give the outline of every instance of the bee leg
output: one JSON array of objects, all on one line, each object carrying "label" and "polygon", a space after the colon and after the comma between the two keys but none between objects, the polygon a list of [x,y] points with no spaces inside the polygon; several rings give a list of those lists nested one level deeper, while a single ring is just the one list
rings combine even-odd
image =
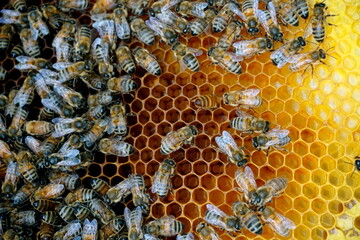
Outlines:
[{"label": "bee leg", "polygon": [[231,233],[232,232],[227,231],[228,234],[233,237],[235,237],[237,236]]},{"label": "bee leg", "polygon": [[266,156],[268,156],[270,148],[269,146],[267,150]]},{"label": "bee leg", "polygon": [[283,151],[288,152],[288,150],[277,146],[273,146],[277,149]]}]

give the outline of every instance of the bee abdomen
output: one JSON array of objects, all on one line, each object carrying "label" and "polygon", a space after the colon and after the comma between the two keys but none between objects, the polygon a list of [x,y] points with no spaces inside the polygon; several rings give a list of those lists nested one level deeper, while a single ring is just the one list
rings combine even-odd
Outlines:
[{"label": "bee abdomen", "polygon": [[216,33],[223,31],[226,27],[227,23],[227,21],[221,17],[215,17],[213,21],[213,31]]},{"label": "bee abdomen", "polygon": [[9,39],[6,39],[2,38],[4,39],[0,39],[0,50],[3,50],[8,48],[10,40],[9,42]]},{"label": "bee abdomen", "polygon": [[298,26],[299,24],[299,20],[295,12],[296,11],[290,11],[286,13],[284,17],[285,22],[293,26]]},{"label": "bee abdomen", "polygon": [[325,26],[324,28],[323,24],[318,25],[314,26],[313,27],[312,29],[314,38],[317,42],[322,42],[324,40],[325,34]]},{"label": "bee abdomen", "polygon": [[130,58],[127,58],[120,63],[121,68],[126,72],[129,73],[134,73],[135,71],[135,67],[136,69],[134,61],[129,57]]},{"label": "bee abdomen", "polygon": [[243,219],[244,221],[244,226],[251,232],[255,234],[261,235],[263,231],[262,223],[261,222],[259,218],[256,214],[251,214],[247,219]]},{"label": "bee abdomen", "polygon": [[195,36],[199,35],[200,34],[205,30],[205,26],[207,26],[207,24],[206,20],[202,19],[199,19],[195,21],[191,24],[190,29],[192,35]]},{"label": "bee abdomen", "polygon": [[228,70],[232,72],[237,74],[241,74],[242,73],[242,69],[240,64],[237,62],[233,62],[233,65],[232,63],[229,67],[228,65]]},{"label": "bee abdomen", "polygon": [[199,63],[195,56],[191,54],[187,54],[183,59],[184,64],[190,69],[188,70],[195,71],[199,71]]}]

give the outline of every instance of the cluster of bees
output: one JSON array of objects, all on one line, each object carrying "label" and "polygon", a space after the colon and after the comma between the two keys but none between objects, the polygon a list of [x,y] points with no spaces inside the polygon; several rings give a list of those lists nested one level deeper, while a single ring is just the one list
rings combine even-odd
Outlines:
[{"label": "cluster of bees", "polygon": [[[157,76],[162,75],[162,70],[156,58],[145,48],[140,46],[130,49],[127,45],[133,36],[146,45],[153,45],[157,36],[168,45],[178,59],[180,65],[191,71],[199,71],[200,67],[197,57],[203,53],[200,49],[190,48],[180,41],[179,36],[189,34],[195,36],[212,31],[216,33],[223,32],[216,45],[207,50],[211,62],[239,75],[242,71],[239,61],[273,49],[276,42],[283,42],[283,34],[277,18],[281,19],[282,23],[297,26],[300,18],[309,18],[309,9],[306,0],[294,0],[289,2],[248,0],[241,1],[211,0],[204,2],[165,0],[152,3],[146,0],[98,0],[90,9],[92,26],[80,24],[70,14],[90,8],[90,0],[59,0],[54,4],[27,7],[25,0],[11,0],[7,8],[0,11],[0,51],[8,50],[13,35],[18,34],[21,42],[10,50],[9,55],[17,61],[15,68],[25,73],[27,77],[20,88],[14,88],[7,94],[0,94],[0,176],[2,180],[0,211],[0,233],[3,239],[64,239],[155,239],[177,235],[177,239],[195,239],[192,233],[182,234],[185,225],[170,215],[142,224],[149,211],[150,197],[147,193],[142,175],[133,174],[112,188],[102,179],[93,179],[89,182],[92,188],[81,186],[79,177],[75,171],[86,167],[94,161],[94,154],[97,150],[104,154],[127,157],[136,151],[132,145],[124,141],[128,133],[127,125],[128,107],[122,100],[122,96],[136,90],[138,85],[132,78],[137,65]],[[210,225],[232,232],[237,232],[244,228],[255,234],[261,234],[263,224],[260,219],[269,224],[276,233],[286,237],[295,224],[266,204],[285,190],[288,180],[281,178],[275,178],[268,181],[262,187],[257,187],[252,170],[246,166],[248,156],[228,132],[224,131],[216,140],[220,152],[228,155],[228,160],[239,167],[235,178],[244,196],[244,200],[233,203],[233,216],[228,215],[215,206],[208,204],[204,218],[207,223],[202,222],[197,225],[196,232],[201,239],[221,239]],[[270,129],[270,123],[243,111],[238,107],[258,107],[262,102],[257,89],[227,92],[222,97],[223,103],[239,108],[237,117],[230,121],[230,126],[244,133],[261,133],[252,139],[254,148],[260,150],[274,147],[281,150],[289,142],[288,131],[277,128]],[[326,51],[319,49],[309,53],[297,54],[306,43],[305,39],[312,34],[317,42],[324,41],[326,18],[326,6],[324,2],[315,4],[313,14],[303,37],[288,41],[271,53],[271,59],[279,68],[290,62],[291,71],[298,71],[319,62],[327,56]],[[160,153],[167,155],[178,150],[185,144],[193,144],[199,130],[194,126],[190,125],[167,134],[161,141]],[[174,159],[164,159],[154,176],[151,192],[162,198],[168,195],[171,188],[171,177],[175,174],[176,165]],[[42,57],[38,39],[53,37],[52,46],[56,54],[56,63],[52,64]],[[219,96],[205,95],[194,99],[195,107],[213,110],[219,106]],[[38,96],[42,106],[37,120],[29,119],[29,110]],[[116,206],[123,203],[131,194],[133,209],[126,208],[118,214]],[[236,42],[244,28],[253,39]],[[89,87],[90,95],[74,89],[82,84]],[[0,68],[0,80],[8,80],[6,69]],[[261,32],[260,25],[264,28],[267,37],[257,37]],[[140,17],[148,13],[149,18]]]}]

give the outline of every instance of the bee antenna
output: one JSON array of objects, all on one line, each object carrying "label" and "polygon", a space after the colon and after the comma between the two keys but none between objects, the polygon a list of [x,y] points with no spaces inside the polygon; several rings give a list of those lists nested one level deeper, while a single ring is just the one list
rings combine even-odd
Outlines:
[{"label": "bee antenna", "polygon": [[351,179],[352,177],[355,172],[356,168],[355,167],[350,177]]},{"label": "bee antenna", "polygon": [[182,153],[177,154],[176,156],[172,158],[174,160],[180,156],[182,156],[183,158],[184,154],[185,153],[180,152]]},{"label": "bee antenna", "polygon": [[[308,43],[310,43],[316,45],[318,44],[307,40],[305,41]],[[319,44],[318,48],[320,46]]]},{"label": "bee antenna", "polygon": [[351,165],[353,165],[353,163],[345,161],[343,162]]}]

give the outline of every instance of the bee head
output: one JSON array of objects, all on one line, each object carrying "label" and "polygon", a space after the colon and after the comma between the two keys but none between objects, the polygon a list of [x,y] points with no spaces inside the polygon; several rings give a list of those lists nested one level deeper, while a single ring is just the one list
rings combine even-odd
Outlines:
[{"label": "bee head", "polygon": [[270,129],[270,122],[268,121],[265,122],[265,127],[263,133],[265,133],[269,131]]},{"label": "bee head", "polygon": [[62,112],[65,117],[71,117],[73,113],[73,109],[71,107],[65,106]]},{"label": "bee head", "polygon": [[299,37],[297,38],[301,46],[305,46],[306,44],[306,42],[303,37]]},{"label": "bee head", "polygon": [[320,58],[325,59],[326,57],[326,52],[322,49],[320,49],[319,52]]},{"label": "bee head", "polygon": [[258,148],[259,144],[258,143],[258,139],[259,138],[255,137],[252,139],[252,143],[254,147],[254,148]]},{"label": "bee head", "polygon": [[176,165],[174,161],[175,160],[169,159],[165,159],[164,162],[172,166],[175,166]]},{"label": "bee head", "polygon": [[193,135],[197,135],[198,134],[198,130],[197,129],[195,126],[191,125],[190,128]]},{"label": "bee head", "polygon": [[254,35],[258,33],[259,31],[260,30],[256,27],[249,27],[247,31],[248,33]]},{"label": "bee head", "polygon": [[318,7],[322,8],[326,7],[326,4],[323,2],[319,3],[316,3],[314,6],[315,8]]},{"label": "bee head", "polygon": [[237,166],[240,167],[242,167],[248,162],[247,159],[243,159],[243,160],[237,162]]},{"label": "bee head", "polygon": [[222,98],[223,98],[224,105],[225,104],[229,104],[228,97],[228,93],[225,93]]},{"label": "bee head", "polygon": [[282,41],[283,33],[279,32],[275,34],[273,38],[275,41]]},{"label": "bee head", "polygon": [[172,50],[173,50],[179,45],[181,44],[178,42],[176,43],[172,46]]},{"label": "bee head", "polygon": [[360,171],[360,160],[356,160],[355,163],[355,165],[356,169]]},{"label": "bee head", "polygon": [[156,15],[154,10],[151,8],[149,8],[148,11],[149,11],[149,15],[152,17],[156,17],[154,16]]}]

